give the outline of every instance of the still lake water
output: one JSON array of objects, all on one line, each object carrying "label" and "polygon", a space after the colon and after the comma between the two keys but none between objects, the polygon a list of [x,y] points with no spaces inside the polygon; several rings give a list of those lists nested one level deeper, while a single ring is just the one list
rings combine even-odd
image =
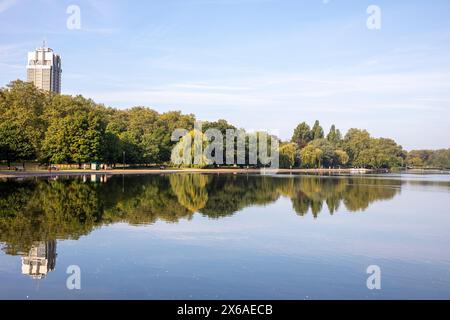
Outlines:
[{"label": "still lake water", "polygon": [[[450,299],[450,175],[320,176],[288,176],[173,174],[169,175],[125,176],[105,177],[101,175],[71,178],[7,180],[0,181],[0,299],[395,299]],[[367,289],[367,267],[375,264],[381,268],[381,290]],[[79,266],[81,273],[81,290],[67,290],[67,268],[73,265]]]}]

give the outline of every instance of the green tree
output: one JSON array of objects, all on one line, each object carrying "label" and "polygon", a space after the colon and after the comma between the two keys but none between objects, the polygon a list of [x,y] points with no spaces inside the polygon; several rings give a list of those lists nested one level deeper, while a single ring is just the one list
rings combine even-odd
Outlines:
[{"label": "green tree", "polygon": [[170,111],[160,115],[157,122],[158,129],[155,129],[158,131],[156,140],[158,145],[159,152],[157,158],[159,162],[170,162],[171,152],[172,148],[175,146],[176,142],[171,140],[172,132],[176,129],[185,129],[189,131],[193,129],[195,120],[195,116],[191,114],[184,115],[179,111]]},{"label": "green tree", "polygon": [[46,124],[42,117],[44,106],[50,98],[50,94],[40,91],[31,83],[18,80],[10,83],[7,87],[0,90],[0,122],[10,122],[10,125],[19,127],[23,138],[29,143],[33,150],[33,154],[39,156],[40,149],[46,126]]},{"label": "green tree", "polygon": [[356,129],[352,128],[346,134],[343,142],[344,150],[348,155],[350,159],[350,163],[354,166],[364,167],[371,158],[367,158],[367,154],[360,155],[362,152],[370,148],[371,139],[370,134],[365,130]]},{"label": "green tree", "polygon": [[206,121],[202,123],[202,131],[204,132],[208,130],[209,129],[216,129],[220,131],[223,135],[225,138],[226,132],[226,130],[230,129],[235,130],[236,130],[236,127],[230,124],[225,120],[223,119],[219,119],[219,120],[212,122]]},{"label": "green tree", "polygon": [[297,148],[297,144],[295,143],[289,143],[285,144],[282,144],[279,148],[279,152],[280,162],[279,160],[280,167],[285,168],[289,168],[298,165],[300,156]]},{"label": "green tree", "polygon": [[291,139],[291,142],[296,143],[299,148],[301,149],[305,147],[312,139],[312,134],[309,126],[305,122],[301,122],[295,129],[293,135]]},{"label": "green tree", "polygon": [[316,150],[321,150],[320,164],[324,166],[325,167],[332,167],[336,165],[338,163],[334,145],[329,141],[327,139],[321,138],[323,139],[317,139],[310,142],[310,145]]},{"label": "green tree", "polygon": [[24,135],[21,128],[16,124],[10,121],[0,123],[0,159],[5,159],[9,169],[11,166],[11,162],[17,160],[29,160],[34,159],[36,155],[33,146],[31,142],[26,135]]},{"label": "green tree", "polygon": [[324,138],[324,133],[323,129],[320,125],[320,124],[318,120],[316,120],[312,129],[312,140],[320,139]]},{"label": "green tree", "polygon": [[101,149],[102,160],[107,163],[114,165],[122,161],[122,143],[118,135],[113,132],[109,131],[107,127],[104,133],[102,151]]},{"label": "green tree", "polygon": [[329,132],[326,138],[330,142],[334,145],[337,146],[341,143],[342,137],[341,133],[340,132],[338,128],[337,130],[334,124],[331,127]]},{"label": "green tree", "polygon": [[43,149],[44,159],[51,163],[76,163],[81,166],[82,163],[98,161],[102,160],[103,143],[105,129],[105,125],[101,120],[99,116],[92,112],[88,113],[77,113],[61,119],[52,119],[43,144]]},{"label": "green tree", "polygon": [[367,166],[373,168],[383,168],[400,167],[403,162],[402,158],[405,158],[405,154],[401,146],[397,145],[392,139],[380,138],[376,139],[370,139],[369,146],[365,149],[360,151],[357,158],[355,160],[355,164],[362,166]]},{"label": "green tree", "polygon": [[337,163],[337,164],[346,166],[345,165],[349,163],[349,158],[348,154],[345,151],[339,149],[335,150],[336,157],[338,162]]},{"label": "green tree", "polygon": [[408,152],[406,161],[408,166],[417,167],[421,167],[426,166],[429,162],[430,157],[433,151],[429,150],[410,150],[412,151]]},{"label": "green tree", "polygon": [[320,167],[322,162],[323,152],[320,148],[318,148],[311,144],[308,144],[307,146],[300,151],[301,160],[302,166],[309,168],[314,168],[314,167],[318,168]]},{"label": "green tree", "polygon": [[430,158],[429,162],[432,167],[439,168],[444,168],[442,169],[450,168],[450,149],[442,149],[440,150],[435,150],[432,154]]}]

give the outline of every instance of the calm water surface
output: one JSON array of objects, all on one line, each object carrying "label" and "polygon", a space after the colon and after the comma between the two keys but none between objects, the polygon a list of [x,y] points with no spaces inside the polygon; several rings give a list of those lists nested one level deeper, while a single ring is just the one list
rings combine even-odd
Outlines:
[{"label": "calm water surface", "polygon": [[[450,299],[450,177],[445,175],[328,176],[283,176],[175,174],[160,176],[91,176],[71,178],[8,180],[0,181],[0,298],[5,299],[334,299],[388,299],[395,298]],[[381,270],[381,290],[368,290],[366,267],[377,264]],[[79,266],[81,271],[81,290],[67,290],[67,268],[72,265]]]}]

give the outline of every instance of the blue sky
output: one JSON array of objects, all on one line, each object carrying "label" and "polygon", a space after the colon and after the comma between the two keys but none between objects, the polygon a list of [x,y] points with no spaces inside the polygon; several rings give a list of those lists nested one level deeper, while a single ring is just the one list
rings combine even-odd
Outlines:
[{"label": "blue sky", "polygon": [[[53,0],[0,0],[0,87],[17,78],[25,79],[26,53],[41,44],[43,39],[62,56],[63,70],[62,91],[67,94],[80,94],[118,109],[142,104],[161,112],[173,109],[195,114],[201,120],[226,119],[237,126],[249,129],[277,130],[282,138],[289,138],[296,124],[302,121],[320,120],[326,132],[334,122],[343,132],[352,127],[365,128],[375,136],[392,137],[406,149],[450,147],[450,0],[419,1],[355,0],[178,0],[128,1],[94,0],[69,1]],[[381,8],[381,30],[370,30],[366,27],[367,7],[373,4]],[[79,5],[81,12],[81,30],[70,30],[65,26],[69,15],[65,12],[69,5]]]}]

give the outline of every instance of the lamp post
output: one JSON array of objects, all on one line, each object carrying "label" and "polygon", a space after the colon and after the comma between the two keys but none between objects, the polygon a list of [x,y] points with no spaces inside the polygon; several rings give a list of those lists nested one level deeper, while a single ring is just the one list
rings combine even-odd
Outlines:
[{"label": "lamp post", "polygon": [[125,169],[125,151],[123,151],[123,169]]}]

